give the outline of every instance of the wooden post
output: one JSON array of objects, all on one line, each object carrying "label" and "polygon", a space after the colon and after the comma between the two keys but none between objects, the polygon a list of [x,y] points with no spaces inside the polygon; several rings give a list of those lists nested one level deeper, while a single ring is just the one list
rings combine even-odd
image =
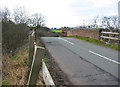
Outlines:
[{"label": "wooden post", "polygon": [[2,86],[2,20],[0,18],[0,86]]},{"label": "wooden post", "polygon": [[30,35],[29,38],[29,67],[31,67],[33,57],[34,51],[34,35]]},{"label": "wooden post", "polygon": [[35,35],[35,42],[37,37],[36,33],[36,29],[34,29]]},{"label": "wooden post", "polygon": [[44,57],[43,52],[44,54],[44,48],[40,47],[37,47],[35,44],[35,49],[32,63],[30,72],[28,80],[28,84],[26,85],[36,85],[39,73],[40,69],[42,65],[42,58]]}]

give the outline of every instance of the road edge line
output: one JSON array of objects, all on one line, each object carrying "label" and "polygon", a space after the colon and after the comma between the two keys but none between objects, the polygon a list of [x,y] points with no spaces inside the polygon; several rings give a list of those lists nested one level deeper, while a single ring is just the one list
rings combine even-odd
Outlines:
[{"label": "road edge line", "polygon": [[118,62],[107,57],[101,55],[90,50],[88,51],[93,54],[103,58],[110,61],[115,63],[120,64],[120,62]]},{"label": "road edge line", "polygon": [[60,37],[57,39],[60,39],[72,45],[73,45],[75,44],[71,42]]}]

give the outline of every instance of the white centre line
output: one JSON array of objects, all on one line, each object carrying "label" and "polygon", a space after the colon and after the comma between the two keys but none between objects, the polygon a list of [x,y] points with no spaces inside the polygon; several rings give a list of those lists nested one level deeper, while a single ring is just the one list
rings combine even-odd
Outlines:
[{"label": "white centre line", "polygon": [[68,41],[60,37],[57,39],[60,39],[71,44],[72,45],[74,45],[74,43]]},{"label": "white centre line", "polygon": [[98,56],[110,61],[115,63],[120,64],[120,63],[107,57],[101,55],[90,50],[89,51],[89,52]]}]

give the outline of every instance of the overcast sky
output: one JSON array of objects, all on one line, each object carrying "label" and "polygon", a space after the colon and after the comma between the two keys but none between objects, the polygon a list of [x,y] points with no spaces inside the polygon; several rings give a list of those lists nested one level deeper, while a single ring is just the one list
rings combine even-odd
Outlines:
[{"label": "overcast sky", "polygon": [[91,19],[98,15],[101,16],[109,16],[118,15],[118,1],[120,0],[0,0],[0,6],[4,7],[4,6],[8,7],[8,8],[12,13],[13,8],[17,7],[18,6],[24,6],[30,15],[31,14],[36,13],[40,13],[45,16],[46,22],[46,26],[51,27],[61,27],[65,26],[74,27],[79,25],[83,23],[83,20],[86,20]]}]

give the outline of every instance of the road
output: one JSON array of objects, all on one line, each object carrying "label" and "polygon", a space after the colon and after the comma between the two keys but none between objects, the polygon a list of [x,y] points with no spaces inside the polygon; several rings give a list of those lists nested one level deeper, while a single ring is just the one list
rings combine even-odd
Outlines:
[{"label": "road", "polygon": [[116,50],[112,50],[112,49],[99,46],[85,41],[72,38],[60,37],[42,37],[44,43],[46,47],[61,69],[68,77],[73,84],[78,85],[117,85],[118,83],[117,79],[118,77],[118,65],[120,64],[118,61],[118,53]]}]

